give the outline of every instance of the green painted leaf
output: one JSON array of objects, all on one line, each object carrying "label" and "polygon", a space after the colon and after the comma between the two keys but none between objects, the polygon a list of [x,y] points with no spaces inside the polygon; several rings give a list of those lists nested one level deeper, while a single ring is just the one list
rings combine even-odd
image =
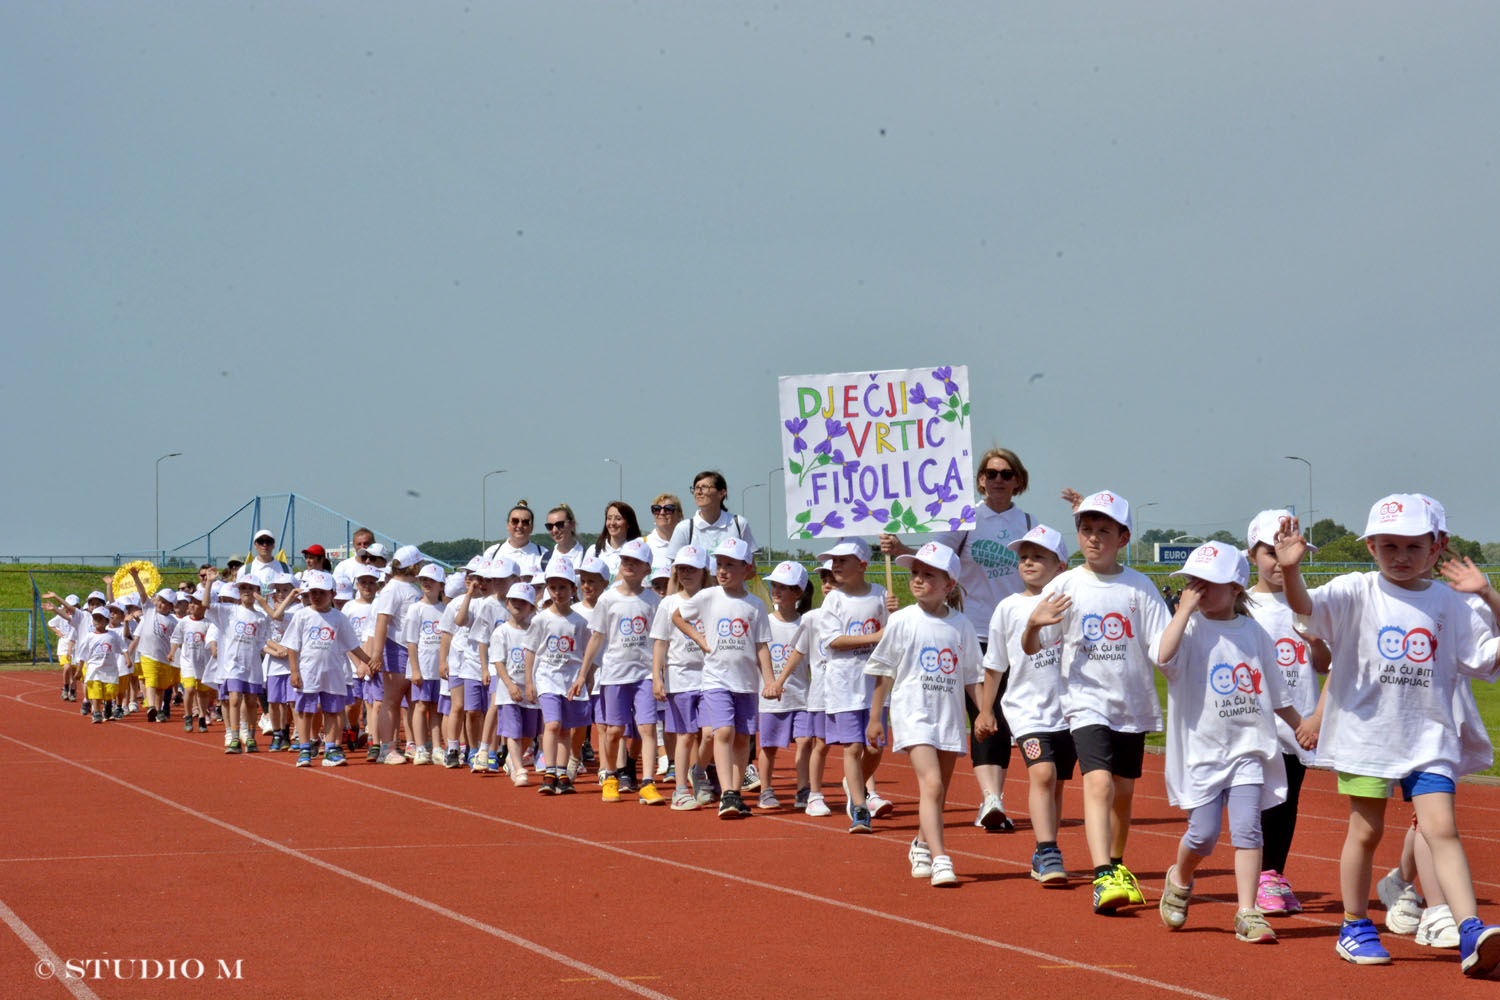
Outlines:
[{"label": "green painted leaf", "polygon": [[950,396],[947,405],[956,409],[960,403],[960,398],[956,393]]},{"label": "green painted leaf", "polygon": [[950,410],[942,413],[941,418],[946,422],[954,422],[957,418],[956,411]]},{"label": "green painted leaf", "polygon": [[810,531],[806,530],[802,530],[797,533],[796,537],[800,539],[809,539],[813,537]]},{"label": "green painted leaf", "polygon": [[970,411],[970,404],[966,402],[962,405],[961,412],[963,416],[969,415]]},{"label": "green painted leaf", "polygon": [[794,521],[799,524],[806,524],[811,520],[812,514],[811,509],[800,513],[795,516]]},{"label": "green painted leaf", "polygon": [[915,528],[917,524],[917,516],[915,510],[911,508],[907,508],[902,516],[902,523],[909,527]]},{"label": "green painted leaf", "polygon": [[888,534],[898,533],[901,529],[901,523],[898,519],[894,519],[885,525],[884,532]]},{"label": "green painted leaf", "polygon": [[817,458],[815,464],[819,466],[829,464],[831,461],[831,457],[825,453],[820,453]]},{"label": "green painted leaf", "polygon": [[905,508],[904,509],[900,501],[896,501],[892,504],[890,512],[893,519],[899,518]]},{"label": "green painted leaf", "polygon": [[925,524],[918,524],[915,529],[919,533],[929,533],[932,529]]},{"label": "green painted leaf", "polygon": [[803,466],[794,460],[789,460],[788,467],[789,471],[794,475],[800,474],[802,472]]}]

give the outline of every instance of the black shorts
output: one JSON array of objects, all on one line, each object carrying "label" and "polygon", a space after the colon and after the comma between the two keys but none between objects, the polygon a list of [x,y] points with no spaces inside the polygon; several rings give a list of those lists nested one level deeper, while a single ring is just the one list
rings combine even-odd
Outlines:
[{"label": "black shorts", "polygon": [[[977,706],[965,690],[965,704],[971,734],[970,747],[972,763],[977,766],[990,765],[1008,769],[1011,757],[1012,735],[1000,707],[1000,701],[1006,689],[1009,673],[1003,675],[991,710],[996,719],[998,728],[996,733],[983,740],[972,738],[973,724],[979,713]],[[981,658],[985,653],[987,644],[981,641]]]},{"label": "black shorts", "polygon": [[1146,734],[1119,732],[1102,725],[1090,725],[1071,731],[1081,772],[1085,774],[1097,770],[1106,770],[1117,777],[1135,779],[1141,777]]},{"label": "black shorts", "polygon": [[1023,760],[1028,768],[1041,763],[1052,763],[1055,767],[1057,780],[1071,780],[1078,759],[1073,736],[1068,730],[1054,732],[1038,732],[1017,737],[1016,746],[1020,749]]}]

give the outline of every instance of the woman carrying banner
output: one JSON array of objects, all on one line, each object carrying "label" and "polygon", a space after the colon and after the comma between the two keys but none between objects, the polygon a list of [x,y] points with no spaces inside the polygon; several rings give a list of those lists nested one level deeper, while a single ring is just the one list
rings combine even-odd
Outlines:
[{"label": "woman carrying banner", "polygon": [[[1017,572],[1016,556],[1006,544],[1025,535],[1033,523],[1031,516],[1013,504],[1013,499],[1026,491],[1029,473],[1014,451],[993,447],[981,457],[975,486],[984,502],[977,507],[973,530],[929,534],[924,540],[937,540],[958,553],[965,615],[974,626],[983,650],[987,649],[989,621],[1000,600],[1024,589]],[[1002,682],[993,708],[1000,723],[998,732],[983,740],[972,739],[970,749],[974,770],[983,798],[975,824],[991,831],[1009,831],[1015,828],[1003,809],[1003,789],[1011,752],[1012,735],[1005,725],[998,703],[1006,685]],[[915,552],[892,534],[881,535],[881,551],[893,557]],[[979,712],[977,706],[965,696],[970,726]]]}]

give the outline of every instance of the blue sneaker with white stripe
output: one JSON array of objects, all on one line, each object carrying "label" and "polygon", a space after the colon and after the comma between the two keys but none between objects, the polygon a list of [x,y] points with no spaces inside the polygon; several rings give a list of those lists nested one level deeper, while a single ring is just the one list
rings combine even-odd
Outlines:
[{"label": "blue sneaker with white stripe", "polygon": [[1390,964],[1391,956],[1381,943],[1378,931],[1370,919],[1363,918],[1358,920],[1344,922],[1341,927],[1340,935],[1336,944],[1336,952],[1347,961],[1359,965]]}]

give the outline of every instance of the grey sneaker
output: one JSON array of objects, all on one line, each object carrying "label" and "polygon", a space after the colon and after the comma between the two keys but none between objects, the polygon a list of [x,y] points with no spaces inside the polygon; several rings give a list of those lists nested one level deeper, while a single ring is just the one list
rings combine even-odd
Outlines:
[{"label": "grey sneaker", "polygon": [[1163,894],[1159,904],[1159,912],[1164,923],[1170,930],[1177,930],[1185,925],[1191,896],[1191,886],[1181,887],[1174,880],[1176,869],[1175,864],[1167,872]]}]

